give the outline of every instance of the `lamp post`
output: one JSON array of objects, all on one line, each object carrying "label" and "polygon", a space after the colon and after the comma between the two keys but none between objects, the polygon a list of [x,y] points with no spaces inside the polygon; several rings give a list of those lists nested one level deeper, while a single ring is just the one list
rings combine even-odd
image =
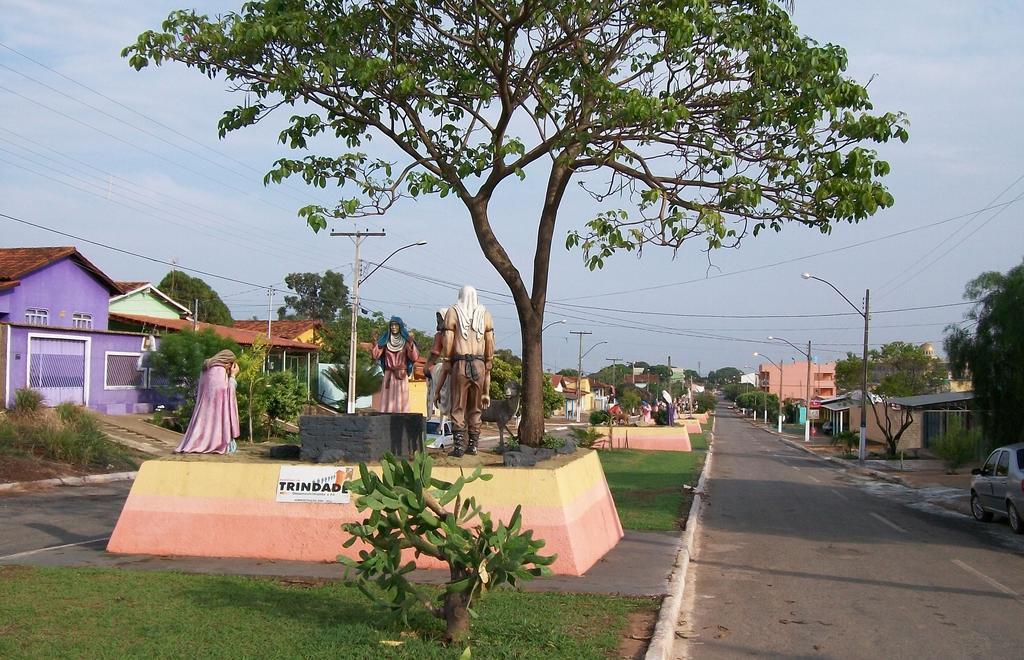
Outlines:
[{"label": "lamp post", "polygon": [[768,336],[767,340],[781,341],[789,345],[795,350],[806,357],[807,368],[805,394],[806,410],[806,414],[804,434],[804,442],[810,442],[810,415],[811,389],[811,366],[812,354],[811,341],[808,339],[806,352],[802,349],[786,339],[779,337]]},{"label": "lamp post", "polygon": [[542,334],[547,329],[555,325],[562,324],[566,324],[568,320],[564,319],[562,319],[545,325],[542,329]]},{"label": "lamp post", "polygon": [[398,252],[410,247],[426,245],[426,241],[421,241],[400,247],[394,251],[365,276],[361,276],[361,264],[359,254],[362,239],[367,236],[384,236],[384,232],[355,232],[336,232],[330,235],[335,236],[347,236],[355,238],[355,254],[353,266],[353,285],[351,295],[351,317],[350,332],[348,388],[346,395],[346,406],[348,414],[355,414],[356,351],[357,347],[357,321],[359,310],[359,286],[387,261]]},{"label": "lamp post", "polygon": [[586,356],[590,352],[600,345],[608,343],[607,341],[601,341],[590,347],[586,352],[582,352],[579,356],[576,394],[577,398],[576,409],[576,422],[581,422],[582,398],[582,391],[581,387],[582,375],[582,361]]},{"label": "lamp post", "polygon": [[802,274],[802,279],[813,279],[824,283],[830,287],[837,293],[855,310],[864,318],[862,369],[861,390],[861,411],[858,459],[860,465],[864,464],[866,456],[866,437],[867,401],[868,347],[870,308],[869,304],[870,298],[870,289],[865,289],[864,306],[863,311],[856,306],[846,295],[831,283],[824,279],[807,272]]},{"label": "lamp post", "polygon": [[756,357],[761,357],[768,361],[779,369],[779,393],[778,414],[777,427],[778,433],[782,434],[782,421],[783,399],[782,395],[783,379],[783,371],[781,363],[777,363],[766,356],[757,352],[752,353]]}]

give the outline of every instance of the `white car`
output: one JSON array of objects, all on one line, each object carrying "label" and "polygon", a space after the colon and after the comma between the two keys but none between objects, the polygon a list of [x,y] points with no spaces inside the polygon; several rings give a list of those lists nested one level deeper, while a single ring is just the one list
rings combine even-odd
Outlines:
[{"label": "white car", "polygon": [[428,420],[426,423],[426,447],[430,449],[442,449],[451,446],[453,439],[453,427],[451,421],[445,420],[443,423],[438,420]]}]

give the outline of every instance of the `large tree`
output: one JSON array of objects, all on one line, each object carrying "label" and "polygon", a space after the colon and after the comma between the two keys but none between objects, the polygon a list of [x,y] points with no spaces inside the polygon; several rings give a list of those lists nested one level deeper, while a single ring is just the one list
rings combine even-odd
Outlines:
[{"label": "large tree", "polygon": [[[868,391],[881,401],[871,406],[874,417],[884,437],[890,455],[898,454],[900,438],[914,422],[911,409],[894,406],[889,400],[893,398],[935,393],[941,391],[946,381],[946,371],[942,362],[920,345],[899,341],[895,341],[869,351],[868,372]],[[850,389],[860,389],[862,358],[849,353],[846,358],[837,363],[837,383],[842,378],[845,385]]]},{"label": "large tree", "polygon": [[975,400],[987,441],[996,446],[1020,441],[1024,418],[1024,322],[1024,262],[1005,273],[985,272],[970,282],[965,289],[965,298],[977,302],[966,316],[967,325],[950,325],[944,345],[954,372],[959,378],[968,375],[972,378]]},{"label": "large tree", "polygon": [[328,270],[323,273],[291,273],[285,277],[285,283],[295,295],[286,295],[284,299],[285,305],[278,309],[278,319],[313,319],[328,322],[338,320],[346,309],[348,298],[348,289],[341,274]]},{"label": "large tree", "polygon": [[[675,250],[695,238],[707,249],[737,245],[742,237],[766,229],[780,230],[787,220],[828,233],[834,221],[860,221],[894,201],[879,180],[890,168],[862,143],[907,138],[901,115],[873,114],[866,88],[845,76],[846,51],[802,37],[783,8],[771,0],[722,0],[674,3],[649,0],[495,0],[467,3],[406,0],[311,2],[304,0],[247,2],[240,11],[212,19],[189,10],[172,12],[159,31],[147,31],[123,52],[134,68],[176,60],[211,77],[222,75],[246,100],[225,112],[219,124],[221,135],[265,121],[276,108],[286,107],[291,115],[279,137],[288,147],[313,153],[279,160],[264,180],[276,182],[295,174],[319,188],[336,183],[346,196],[332,208],[311,204],[298,211],[316,231],[325,228],[329,219],[384,213],[403,197],[453,195],[462,203],[484,254],[511,291],[521,325],[524,409],[521,439],[531,445],[543,439],[542,338],[552,240],[566,190],[574,179],[600,204],[595,218],[569,232],[566,245],[580,247],[589,268],[599,268],[614,252],[661,244]],[[533,258],[526,278],[494,234],[490,205],[500,190],[516,186],[528,174],[543,177]],[[391,150],[362,151],[375,137],[391,144]]]},{"label": "large tree", "polygon": [[[944,385],[947,375],[943,364],[923,346],[901,341],[886,343],[878,349],[870,349],[868,359],[868,390],[874,394],[891,397],[900,397],[939,392]],[[863,357],[849,352],[846,357],[836,362],[836,381],[839,389],[848,391],[861,388]]]},{"label": "large tree", "polygon": [[197,277],[192,277],[180,271],[172,270],[158,283],[158,288],[176,301],[188,308],[194,310],[198,301],[198,308],[197,321],[228,326],[234,325],[230,311],[217,292],[203,280]]}]

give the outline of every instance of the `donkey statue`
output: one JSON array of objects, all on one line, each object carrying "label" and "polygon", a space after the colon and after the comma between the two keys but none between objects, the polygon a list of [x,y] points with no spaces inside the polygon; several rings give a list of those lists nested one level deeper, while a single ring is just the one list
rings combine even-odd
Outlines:
[{"label": "donkey statue", "polygon": [[505,399],[492,401],[486,409],[482,411],[481,416],[482,421],[496,423],[499,431],[499,453],[505,453],[504,433],[508,433],[510,437],[515,438],[508,427],[509,422],[518,416],[520,405],[520,389],[518,383],[509,380],[504,389]]}]

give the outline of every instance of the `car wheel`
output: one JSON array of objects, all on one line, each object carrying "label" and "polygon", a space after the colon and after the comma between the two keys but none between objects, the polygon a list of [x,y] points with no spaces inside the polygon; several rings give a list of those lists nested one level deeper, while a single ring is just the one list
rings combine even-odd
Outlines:
[{"label": "car wheel", "polygon": [[1007,513],[1011,529],[1018,534],[1024,534],[1024,521],[1021,517],[1020,514],[1015,506],[1012,502],[1007,502]]},{"label": "car wheel", "polygon": [[992,520],[993,514],[984,509],[976,492],[972,491],[971,495],[970,504],[972,514],[975,519],[982,522],[988,522]]}]

